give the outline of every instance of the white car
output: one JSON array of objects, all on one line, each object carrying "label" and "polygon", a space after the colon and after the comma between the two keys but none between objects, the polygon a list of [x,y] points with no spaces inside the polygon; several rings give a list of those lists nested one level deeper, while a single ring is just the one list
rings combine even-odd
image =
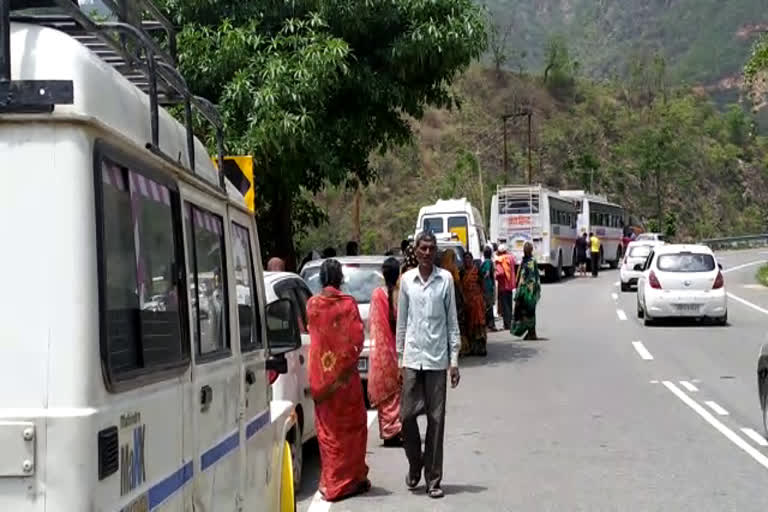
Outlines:
[{"label": "white car", "polygon": [[642,233],[636,236],[634,241],[641,242],[662,242],[666,241],[666,237],[662,234],[649,232],[650,233]]},{"label": "white car", "polygon": [[287,373],[279,376],[275,374],[269,375],[272,386],[273,400],[282,400],[294,403],[297,416],[296,426],[289,432],[287,440],[291,448],[294,477],[294,486],[297,491],[300,489],[303,465],[303,443],[316,437],[314,417],[314,402],[309,391],[308,362],[308,354],[310,343],[307,327],[306,304],[312,293],[298,274],[283,272],[264,272],[266,303],[270,304],[280,299],[288,299],[293,303],[296,319],[297,329],[301,336],[302,345],[300,349],[286,354],[287,366]]},{"label": "white car", "polygon": [[[379,287],[384,286],[385,282],[382,271],[382,264],[390,256],[346,256],[334,258],[342,265],[344,280],[342,287],[342,291],[354,297],[358,304],[359,311],[365,327],[365,337],[364,346],[358,362],[358,368],[363,383],[365,400],[368,405],[367,388],[367,377],[369,366],[370,343],[368,318],[371,298],[374,290]],[[314,294],[321,290],[320,275],[320,267],[323,260],[312,260],[306,264],[300,274]]]},{"label": "white car", "polygon": [[702,245],[681,245],[676,244],[653,247],[645,263],[636,265],[635,270],[642,272],[639,278],[637,294],[637,313],[639,318],[644,318],[646,326],[661,318],[679,318],[683,317],[712,319],[720,325],[727,325],[727,298],[722,269],[710,248]]},{"label": "white car", "polygon": [[635,270],[635,266],[639,264],[644,264],[653,247],[664,244],[664,242],[652,241],[632,241],[627,247],[620,268],[620,277],[621,289],[623,292],[630,291],[632,286],[636,285],[642,272]]}]

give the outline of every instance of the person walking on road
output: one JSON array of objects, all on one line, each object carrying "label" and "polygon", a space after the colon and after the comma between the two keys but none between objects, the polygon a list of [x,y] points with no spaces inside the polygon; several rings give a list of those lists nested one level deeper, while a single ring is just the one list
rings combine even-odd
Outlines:
[{"label": "person walking on road", "polygon": [[516,284],[515,273],[515,264],[514,257],[509,253],[506,244],[499,245],[498,256],[496,262],[496,279],[498,283],[501,310],[503,321],[504,329],[508,331],[511,327],[513,309],[513,296]]},{"label": "person walking on road", "polygon": [[515,336],[524,336],[524,340],[537,340],[536,325],[536,306],[540,298],[540,280],[539,269],[533,255],[533,246],[532,242],[526,242],[524,248],[524,256],[519,269],[519,279],[515,301],[515,317],[511,332]]},{"label": "person walking on road", "polygon": [[397,351],[395,342],[397,286],[400,273],[399,261],[394,258],[388,258],[383,262],[382,269],[386,287],[378,287],[372,294],[369,317],[371,340],[370,367],[368,379],[368,393],[371,405],[378,410],[379,432],[385,446],[402,446],[400,412],[401,384]]},{"label": "person walking on road", "polygon": [[[403,377],[403,388],[401,402],[401,416],[404,446],[409,465],[406,480],[407,487],[413,489],[418,485],[423,469],[428,497],[441,499],[444,495],[441,485],[443,473],[443,449],[447,378],[449,370],[452,389],[459,385],[460,377],[458,362],[460,338],[456,309],[453,278],[449,272],[435,266],[436,238],[432,233],[421,233],[416,239],[415,248],[419,266],[401,275],[396,335],[397,350]],[[427,433],[423,452],[417,417],[422,408],[427,414]]]},{"label": "person walking on road", "polygon": [[343,276],[341,264],[336,259],[328,259],[321,264],[320,279],[323,288],[321,292],[309,299],[307,306],[310,341],[308,373],[311,394],[315,404],[315,423],[321,459],[320,493],[326,501],[335,501],[370,490],[371,484],[367,477],[368,469],[365,459],[367,440],[367,416],[357,362],[363,347],[364,337],[364,328],[355,298],[340,292]]},{"label": "person walking on road", "polygon": [[591,263],[592,277],[598,277],[599,270],[600,264],[600,247],[601,243],[599,239],[595,233],[590,233],[590,241]]},{"label": "person walking on road", "polygon": [[587,270],[588,254],[588,245],[587,234],[588,233],[584,232],[581,237],[577,238],[575,246],[576,249],[577,261],[579,272],[582,277],[586,277]]},{"label": "person walking on road", "polygon": [[480,268],[480,273],[482,280],[482,284],[485,307],[485,320],[488,331],[496,332],[495,322],[493,309],[495,300],[495,266],[493,260],[493,248],[489,245],[484,248],[484,260]]},{"label": "person walking on road", "polygon": [[469,355],[482,356],[487,356],[487,337],[484,294],[483,293],[483,284],[478,267],[475,263],[471,252],[465,252],[463,266],[461,270],[461,284],[465,307],[464,317],[465,329],[462,335],[462,345],[464,345],[464,337],[469,350]]}]

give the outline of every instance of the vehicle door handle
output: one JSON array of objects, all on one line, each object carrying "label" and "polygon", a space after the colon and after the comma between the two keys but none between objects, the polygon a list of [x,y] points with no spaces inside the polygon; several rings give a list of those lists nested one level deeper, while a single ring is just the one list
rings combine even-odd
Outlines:
[{"label": "vehicle door handle", "polygon": [[301,353],[299,356],[299,361],[300,365],[303,365],[305,363],[305,359],[303,355]]},{"label": "vehicle door handle", "polygon": [[213,391],[210,385],[204,385],[201,389],[200,399],[201,403],[201,410],[207,410],[213,400]]},{"label": "vehicle door handle", "polygon": [[245,381],[248,386],[253,386],[251,385],[255,384],[256,379],[254,371],[250,369],[247,369],[245,373]]}]

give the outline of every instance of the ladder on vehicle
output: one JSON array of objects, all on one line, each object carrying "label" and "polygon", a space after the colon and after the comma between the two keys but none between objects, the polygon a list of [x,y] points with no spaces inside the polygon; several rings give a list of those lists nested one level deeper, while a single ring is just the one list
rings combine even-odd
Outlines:
[{"label": "ladder on vehicle", "polygon": [[[0,0],[0,113],[24,113],[53,112],[56,105],[71,105],[73,101],[73,82],[68,80],[13,80],[11,74],[10,29],[11,21],[49,27],[66,33],[81,43],[150,97],[151,141],[147,141],[145,148],[175,166],[195,175],[195,162],[193,120],[193,107],[215,128],[219,169],[223,169],[223,123],[217,109],[211,102],[192,93],[177,68],[176,35],[173,26],[151,0],[101,0],[118,21],[96,21],[82,11],[76,0]],[[184,167],[175,156],[165,154],[159,147],[159,107],[183,104],[189,168]],[[225,190],[225,173],[219,172],[218,186]]]}]

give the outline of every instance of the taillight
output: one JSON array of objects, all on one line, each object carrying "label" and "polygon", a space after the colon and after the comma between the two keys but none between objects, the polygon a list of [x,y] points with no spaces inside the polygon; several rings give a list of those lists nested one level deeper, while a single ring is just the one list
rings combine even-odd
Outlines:
[{"label": "taillight", "polygon": [[661,285],[654,272],[652,270],[649,275],[649,281],[651,288],[656,289],[662,289]]},{"label": "taillight", "polygon": [[274,370],[267,370],[268,381],[269,385],[271,385],[276,381],[279,376],[278,372]]},{"label": "taillight", "polygon": [[724,285],[724,279],[722,274],[719,270],[713,286],[713,289],[719,289],[723,287]]}]

